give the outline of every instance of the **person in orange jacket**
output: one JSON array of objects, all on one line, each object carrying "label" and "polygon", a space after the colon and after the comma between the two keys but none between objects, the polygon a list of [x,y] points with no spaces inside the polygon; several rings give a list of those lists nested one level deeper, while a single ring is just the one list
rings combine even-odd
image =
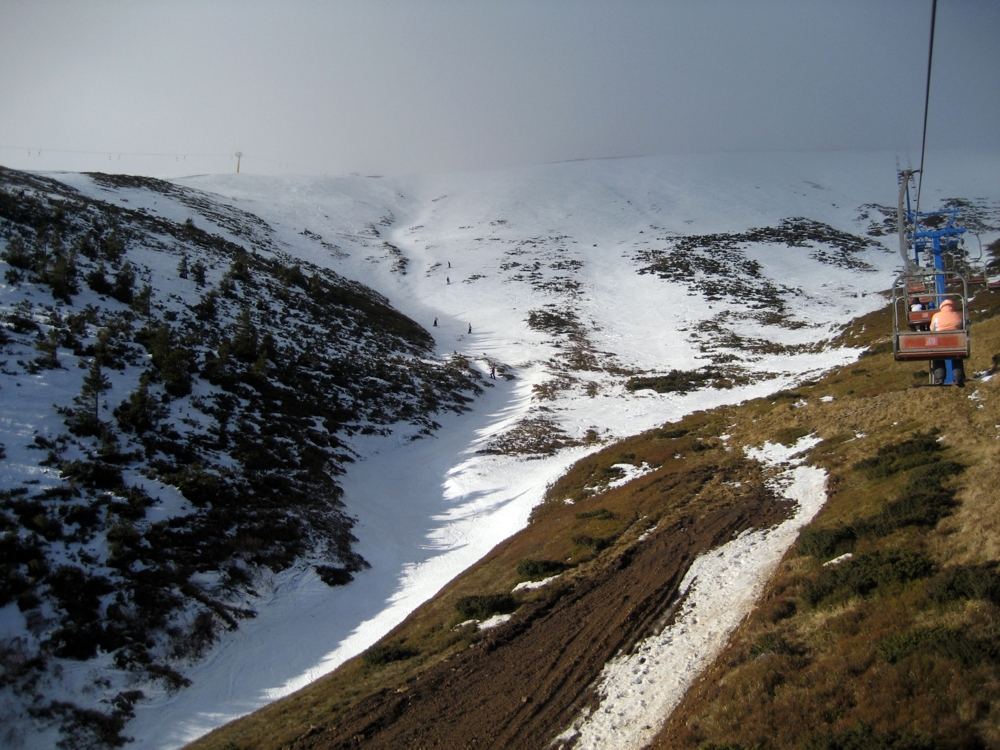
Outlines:
[{"label": "person in orange jacket", "polygon": [[[943,332],[964,330],[963,314],[955,310],[954,303],[951,299],[946,299],[941,302],[939,311],[932,316],[930,324],[930,330]],[[934,384],[943,384],[945,375],[945,359],[937,359],[932,361]],[[959,386],[964,386],[965,375],[962,359],[952,359],[954,383]]]}]

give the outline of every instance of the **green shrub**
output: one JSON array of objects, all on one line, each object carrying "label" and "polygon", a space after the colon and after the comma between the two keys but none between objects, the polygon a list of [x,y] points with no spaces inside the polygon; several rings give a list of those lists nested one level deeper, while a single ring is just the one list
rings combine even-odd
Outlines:
[{"label": "green shrub", "polygon": [[145,670],[152,676],[160,678],[165,682],[168,692],[172,692],[191,685],[191,681],[169,666],[150,663],[144,666]]},{"label": "green shrub", "polygon": [[88,287],[99,295],[109,295],[114,287],[106,277],[106,269],[103,263],[88,272],[85,278]]},{"label": "green shrub", "polygon": [[505,593],[475,595],[462,597],[456,603],[456,611],[466,620],[472,619],[485,620],[496,614],[506,614],[514,612],[518,606],[518,602],[511,594]]},{"label": "green shrub", "polygon": [[114,285],[110,293],[112,297],[122,303],[129,304],[133,301],[134,295],[134,287],[136,276],[135,270],[131,263],[126,261],[115,275]]},{"label": "green shrub", "polygon": [[380,667],[394,662],[406,660],[418,655],[420,652],[412,648],[396,644],[390,644],[386,645],[377,645],[370,648],[363,653],[362,658],[365,665],[369,667]]},{"label": "green shrub", "polygon": [[100,597],[114,591],[114,587],[108,579],[102,576],[89,575],[79,567],[63,564],[50,573],[46,580],[51,592],[65,611],[70,619],[79,623],[87,623],[96,621],[99,615]]},{"label": "green shrub", "polygon": [[932,599],[941,603],[965,599],[977,599],[989,601],[1000,606],[1000,571],[994,561],[981,566],[962,566],[945,570],[941,575],[928,583],[927,592]]},{"label": "green shrub", "polygon": [[617,538],[616,536],[604,537],[599,538],[586,535],[579,535],[572,537],[573,544],[583,547],[588,547],[597,553],[611,546]]},{"label": "green shrub", "polygon": [[66,465],[60,472],[60,476],[65,479],[69,479],[91,489],[117,490],[124,487],[124,481],[121,470],[117,467],[108,464],[102,461],[92,461],[76,460]]},{"label": "green shrub", "polygon": [[687,435],[689,431],[686,429],[680,428],[670,429],[671,430],[662,429],[657,432],[657,437],[664,439],[676,439]]},{"label": "green shrub", "polygon": [[554,560],[539,560],[527,558],[520,561],[517,567],[517,572],[520,577],[527,580],[540,580],[560,573],[565,570],[567,566],[562,562]]},{"label": "green shrub", "polygon": [[964,667],[974,667],[984,662],[995,662],[1000,660],[1000,645],[994,640],[975,638],[962,630],[940,627],[919,628],[892,635],[883,640],[878,647],[878,655],[889,664],[894,664],[913,653],[920,652],[941,658],[958,660]]},{"label": "green shrub", "polygon": [[588,511],[575,514],[576,519],[612,520],[616,517],[614,513],[604,508],[601,508],[590,511]]},{"label": "green shrub", "polygon": [[631,392],[646,389],[650,389],[660,393],[686,393],[711,384],[723,376],[718,372],[710,368],[705,370],[684,371],[672,370],[665,375],[646,377],[631,377],[625,384],[626,389]]},{"label": "green shrub", "polygon": [[881,587],[932,576],[935,571],[934,563],[924,554],[903,550],[869,552],[836,566],[823,568],[817,578],[806,582],[803,591],[803,598],[810,604],[814,606],[840,592],[855,596],[867,596]]},{"label": "green shrub", "polygon": [[813,734],[803,745],[804,750],[934,750],[939,746],[929,738],[907,733],[891,732],[877,732],[869,725],[860,722],[856,727],[838,732],[826,730]]},{"label": "green shrub", "polygon": [[60,701],[53,701],[47,711],[54,715],[61,715],[60,729],[64,737],[73,737],[73,742],[60,741],[57,746],[63,748],[69,747],[76,748],[119,748],[129,743],[133,739],[120,734],[125,729],[127,712],[117,709],[106,715],[97,709],[83,709],[71,703]]},{"label": "green shrub", "polygon": [[316,565],[315,569],[320,579],[330,587],[347,585],[354,580],[353,575],[346,568],[322,565]]},{"label": "green shrub", "polygon": [[755,658],[766,654],[789,655],[797,653],[797,649],[793,648],[780,633],[770,632],[763,635],[750,647],[750,654]]},{"label": "green shrub", "polygon": [[801,427],[788,427],[777,430],[772,436],[773,441],[784,446],[789,447],[793,446],[802,438],[809,434],[809,430]]},{"label": "green shrub", "polygon": [[855,531],[852,527],[841,524],[831,529],[806,527],[800,532],[798,540],[798,549],[800,554],[807,555],[818,558],[830,558],[853,549],[857,536]]},{"label": "green shrub", "polygon": [[917,432],[909,439],[880,448],[875,457],[859,461],[852,467],[856,470],[861,471],[870,479],[886,478],[900,472],[939,460],[938,453],[943,449],[932,430],[931,434]]}]

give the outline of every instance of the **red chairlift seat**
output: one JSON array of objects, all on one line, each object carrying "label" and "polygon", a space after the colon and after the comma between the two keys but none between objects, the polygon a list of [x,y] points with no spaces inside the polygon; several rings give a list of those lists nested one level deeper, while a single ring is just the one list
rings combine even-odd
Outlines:
[{"label": "red chairlift seat", "polygon": [[967,331],[932,332],[928,331],[906,332],[901,331],[896,334],[895,360],[961,359],[967,359],[970,354],[969,338]]}]

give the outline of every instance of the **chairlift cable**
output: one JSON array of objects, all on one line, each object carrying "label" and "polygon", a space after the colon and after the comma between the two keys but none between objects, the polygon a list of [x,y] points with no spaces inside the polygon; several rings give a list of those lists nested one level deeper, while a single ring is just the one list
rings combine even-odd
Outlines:
[{"label": "chairlift cable", "polygon": [[932,15],[931,22],[925,94],[925,104],[920,165],[919,170],[920,177],[918,183],[917,189],[916,212],[919,213],[920,207],[920,198],[921,194],[928,119],[932,64],[937,0],[932,0]]}]

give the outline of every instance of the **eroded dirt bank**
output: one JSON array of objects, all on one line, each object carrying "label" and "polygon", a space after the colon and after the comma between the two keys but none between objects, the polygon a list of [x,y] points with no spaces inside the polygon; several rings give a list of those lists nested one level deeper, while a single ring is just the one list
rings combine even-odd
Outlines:
[{"label": "eroded dirt bank", "polygon": [[429,669],[399,690],[384,690],[358,703],[334,728],[308,731],[288,747],[298,750],[309,748],[544,748],[565,729],[584,706],[595,701],[592,684],[609,658],[667,624],[678,599],[678,587],[693,559],[747,529],[768,527],[786,518],[789,507],[758,486],[735,501],[701,518],[689,517],[652,533],[645,541],[630,545],[593,576],[568,582],[558,599],[521,612],[466,651]]}]

